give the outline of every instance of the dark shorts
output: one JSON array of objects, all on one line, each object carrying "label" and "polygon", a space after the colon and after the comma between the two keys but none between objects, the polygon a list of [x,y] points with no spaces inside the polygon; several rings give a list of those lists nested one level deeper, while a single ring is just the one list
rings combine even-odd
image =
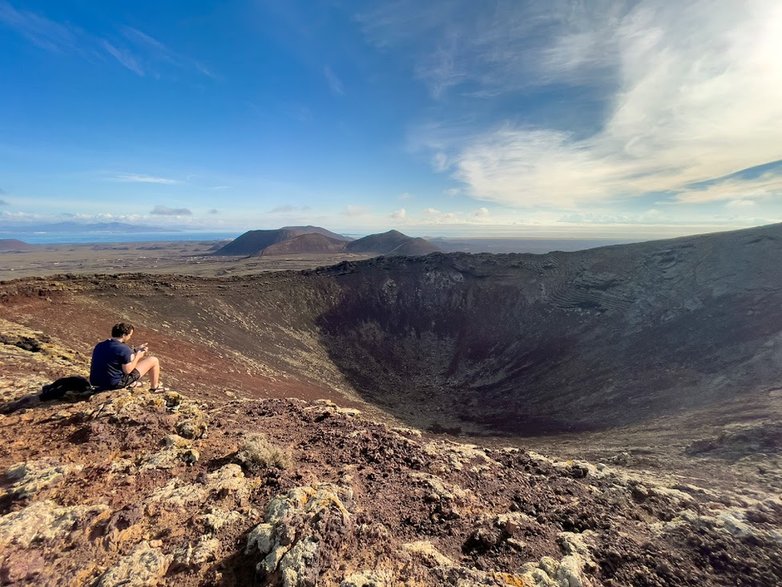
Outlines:
[{"label": "dark shorts", "polygon": [[123,374],[122,378],[116,389],[124,388],[139,380],[141,374],[137,369],[133,369],[129,374]]}]

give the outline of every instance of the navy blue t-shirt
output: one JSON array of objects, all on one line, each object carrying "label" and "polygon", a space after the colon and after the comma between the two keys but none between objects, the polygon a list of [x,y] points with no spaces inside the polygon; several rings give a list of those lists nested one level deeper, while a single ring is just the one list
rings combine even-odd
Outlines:
[{"label": "navy blue t-shirt", "polygon": [[93,386],[108,389],[115,388],[121,385],[124,374],[121,366],[132,361],[132,351],[129,346],[114,339],[108,339],[96,345],[93,351],[90,372],[90,381]]}]

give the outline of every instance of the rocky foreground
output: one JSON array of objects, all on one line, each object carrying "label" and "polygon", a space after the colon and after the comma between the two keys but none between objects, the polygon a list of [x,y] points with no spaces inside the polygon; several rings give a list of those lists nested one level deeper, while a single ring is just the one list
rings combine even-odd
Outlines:
[{"label": "rocky foreground", "polygon": [[242,399],[204,403],[175,392],[119,391],[66,402],[41,403],[29,393],[64,369],[82,370],[85,361],[39,333],[4,322],[0,355],[0,511],[0,581],[4,585],[97,585],[101,587],[143,585],[340,585],[346,587],[406,585],[582,586],[779,585],[782,581],[782,500],[778,497],[756,499],[648,477],[615,465],[574,461],[559,462],[518,448],[492,449],[458,443],[367,420],[361,412],[324,401]]}]

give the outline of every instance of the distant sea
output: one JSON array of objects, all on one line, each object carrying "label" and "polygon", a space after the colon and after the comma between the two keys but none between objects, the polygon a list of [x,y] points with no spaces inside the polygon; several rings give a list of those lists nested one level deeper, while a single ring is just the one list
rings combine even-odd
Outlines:
[{"label": "distant sea", "polygon": [[239,236],[240,232],[180,232],[119,233],[115,232],[63,233],[47,232],[0,232],[0,239],[16,239],[31,244],[80,244],[103,243],[140,242],[185,241],[211,241],[233,239]]}]

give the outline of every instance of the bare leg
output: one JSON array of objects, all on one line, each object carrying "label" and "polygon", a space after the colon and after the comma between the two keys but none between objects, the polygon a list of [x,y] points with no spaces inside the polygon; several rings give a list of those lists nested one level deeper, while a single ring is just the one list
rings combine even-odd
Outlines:
[{"label": "bare leg", "polygon": [[156,357],[146,357],[139,362],[136,367],[140,374],[140,378],[149,372],[150,374],[150,384],[152,388],[156,388],[159,383],[159,378],[160,370],[159,359]]}]

